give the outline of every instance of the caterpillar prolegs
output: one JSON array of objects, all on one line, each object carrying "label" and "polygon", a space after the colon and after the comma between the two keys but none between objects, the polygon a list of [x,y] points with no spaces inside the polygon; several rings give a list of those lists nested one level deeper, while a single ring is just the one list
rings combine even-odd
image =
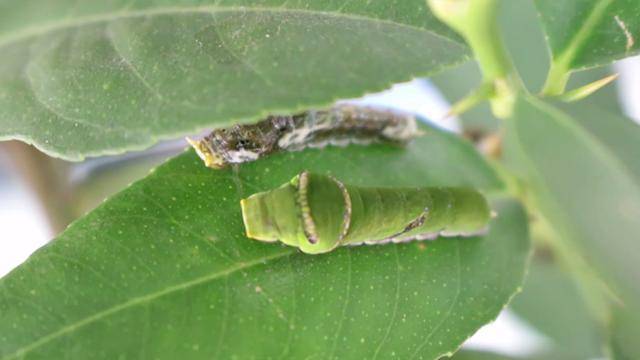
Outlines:
[{"label": "caterpillar prolegs", "polygon": [[312,110],[293,115],[271,116],[255,124],[233,126],[229,128],[217,129],[203,139],[198,141],[187,139],[208,167],[219,169],[231,164],[249,162],[280,150],[295,151],[310,147],[323,147],[329,144],[343,146],[351,143],[360,144],[369,144],[375,142],[386,142],[402,145],[423,133],[417,128],[415,117],[399,113],[352,105],[343,104],[326,110]]},{"label": "caterpillar prolegs", "polygon": [[333,177],[303,172],[277,189],[255,194],[241,201],[242,214],[247,236],[256,240],[268,242],[278,241],[298,248],[305,253],[316,254],[328,252],[341,245],[376,244],[391,242],[401,242],[416,239],[430,239],[440,236],[472,236],[486,232],[491,216],[491,210],[484,196],[472,189],[460,187],[387,188],[361,187],[344,184]]}]

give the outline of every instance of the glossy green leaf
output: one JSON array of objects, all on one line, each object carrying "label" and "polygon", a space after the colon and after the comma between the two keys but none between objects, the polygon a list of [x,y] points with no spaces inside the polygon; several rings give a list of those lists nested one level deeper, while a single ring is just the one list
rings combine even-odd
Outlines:
[{"label": "glossy green leaf", "polygon": [[617,109],[605,110],[599,107],[583,104],[570,105],[558,104],[559,108],[578,120],[579,124],[592,136],[596,138],[600,142],[618,159],[623,163],[625,168],[630,172],[629,177],[640,183],[640,162],[637,156],[640,150],[640,125],[632,120],[622,116],[611,112]]},{"label": "glossy green leaf", "polygon": [[328,105],[336,99],[358,96],[368,91],[381,90],[396,82],[434,73],[467,57],[466,47],[429,13],[424,0],[382,1],[279,0],[167,1],[99,1],[81,2],[66,0],[13,0],[0,3],[0,139],[17,138],[32,143],[49,154],[75,160],[91,155],[109,154],[147,147],[158,139],[187,134],[209,127],[254,120],[268,113]]},{"label": "glossy green leaf", "polygon": [[608,64],[615,60],[636,54],[640,51],[640,2],[633,0],[534,0],[545,30],[554,63],[560,63],[568,70],[579,69]]},{"label": "glossy green leaf", "polygon": [[589,266],[593,267],[625,302],[640,304],[640,288],[637,283],[640,273],[637,263],[640,259],[640,243],[637,238],[640,231],[640,181],[636,154],[640,153],[640,142],[636,141],[640,135],[640,127],[623,118],[594,111],[584,113],[586,121],[572,117],[550,105],[534,99],[521,99],[517,105],[516,114],[507,124],[506,154],[508,162],[526,179],[532,190],[532,196],[545,216],[555,227],[564,241],[577,251],[577,256],[584,256]]},{"label": "glossy green leaf", "polygon": [[345,247],[324,255],[305,255],[293,248],[248,240],[244,235],[239,203],[241,197],[278,186],[303,169],[332,174],[349,183],[380,186],[471,185],[490,195],[503,192],[503,184],[471,146],[434,129],[405,149],[391,146],[356,146],[280,154],[236,168],[217,171],[206,168],[192,151],[171,160],[72,225],[58,239],[32,256],[26,263],[0,281],[0,359],[27,358],[243,358],[412,358],[433,359],[456,350],[465,339],[496,316],[521,283],[529,249],[526,217],[519,205],[509,200],[494,200],[493,207],[500,215],[492,221],[490,233],[482,237],[374,246]]},{"label": "glossy green leaf", "polygon": [[530,266],[524,286],[524,291],[515,298],[509,307],[530,325],[550,339],[551,343],[547,354],[538,354],[537,358],[577,359],[589,359],[602,358],[605,341],[605,331],[592,314],[577,283],[567,274],[554,264],[537,260]]}]

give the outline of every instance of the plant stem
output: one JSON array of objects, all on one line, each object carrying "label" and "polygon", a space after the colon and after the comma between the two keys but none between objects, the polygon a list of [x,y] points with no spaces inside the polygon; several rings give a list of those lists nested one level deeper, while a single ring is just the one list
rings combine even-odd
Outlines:
[{"label": "plant stem", "polygon": [[29,145],[18,141],[10,141],[2,144],[9,155],[16,172],[23,178],[25,182],[37,197],[45,213],[51,229],[54,234],[61,232],[74,219],[73,212],[70,206],[70,192],[65,175],[65,163],[51,158]]},{"label": "plant stem", "polygon": [[546,79],[541,94],[545,96],[558,96],[564,93],[567,84],[570,77],[570,72],[567,66],[561,63],[557,62],[552,62]]},{"label": "plant stem", "polygon": [[507,118],[511,116],[518,93],[524,90],[522,82],[507,52],[501,37],[497,21],[498,5],[498,0],[426,0],[429,6],[437,17],[459,33],[466,41],[472,50],[483,74],[483,86],[490,86],[493,90],[488,97],[494,115],[499,118]]},{"label": "plant stem", "polygon": [[512,66],[500,37],[497,21],[497,0],[475,0],[471,2],[469,10],[469,16],[466,16],[466,24],[463,26],[469,30],[462,33],[469,45],[473,50],[482,72],[485,79],[490,80],[500,78],[505,78],[512,72]]}]

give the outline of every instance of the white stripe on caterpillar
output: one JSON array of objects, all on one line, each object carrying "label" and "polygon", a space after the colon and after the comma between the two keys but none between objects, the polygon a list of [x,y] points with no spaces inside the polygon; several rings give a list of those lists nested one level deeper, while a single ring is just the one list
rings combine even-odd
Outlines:
[{"label": "white stripe on caterpillar", "polygon": [[359,144],[366,145],[376,142],[385,142],[402,145],[423,134],[418,128],[414,117],[401,113],[353,105],[341,104],[326,110],[312,110],[297,114],[281,116],[277,115],[271,116],[257,123],[248,125],[235,125],[229,128],[217,129],[203,139],[198,141],[187,139],[208,167],[219,169],[231,164],[249,162],[278,151],[298,151],[307,148],[322,148],[328,145],[343,146],[350,144]]}]

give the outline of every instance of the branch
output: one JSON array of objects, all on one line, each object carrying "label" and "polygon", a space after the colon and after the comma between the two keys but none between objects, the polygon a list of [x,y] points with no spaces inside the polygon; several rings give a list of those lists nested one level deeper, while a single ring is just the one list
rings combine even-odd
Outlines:
[{"label": "branch", "polygon": [[490,101],[493,113],[499,118],[506,118],[511,115],[517,94],[524,89],[523,85],[507,52],[499,32],[497,20],[497,0],[427,0],[428,4],[436,16],[442,21],[458,32],[466,41],[473,51],[483,74],[483,87],[488,87],[493,91],[488,91],[486,100]]}]

